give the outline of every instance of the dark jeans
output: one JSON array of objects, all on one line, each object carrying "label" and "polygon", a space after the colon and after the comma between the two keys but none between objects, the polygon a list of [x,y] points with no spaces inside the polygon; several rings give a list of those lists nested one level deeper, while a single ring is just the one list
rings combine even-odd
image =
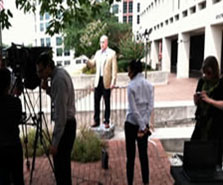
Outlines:
[{"label": "dark jeans", "polygon": [[65,129],[59,144],[58,146],[58,150],[56,154],[53,158],[54,162],[55,173],[57,185],[72,185],[71,174],[71,154],[74,142],[76,135],[76,121],[74,118],[73,120],[69,120],[67,121]]},{"label": "dark jeans", "polygon": [[18,143],[13,146],[8,146],[0,147],[0,185],[10,185],[12,182],[13,184],[14,185],[24,185],[23,166],[23,153],[21,143]]},{"label": "dark jeans", "polygon": [[103,83],[103,77],[100,77],[98,87],[95,88],[94,97],[94,110],[95,108],[94,119],[95,123],[99,125],[100,123],[100,101],[102,96],[103,96],[105,104],[105,109],[104,122],[109,123],[110,115],[110,100],[111,90],[109,89],[105,89]]},{"label": "dark jeans", "polygon": [[144,136],[145,137],[139,138],[138,139],[137,134],[139,127],[132,124],[128,122],[125,122],[125,138],[126,144],[127,162],[127,166],[126,164],[127,170],[127,175],[128,185],[132,185],[133,184],[134,170],[134,166],[136,147],[136,142],[137,140],[139,155],[140,163],[141,167],[141,171],[142,175],[143,183],[148,183],[149,181],[148,176],[149,178],[149,162],[147,153],[148,143],[148,135]]}]

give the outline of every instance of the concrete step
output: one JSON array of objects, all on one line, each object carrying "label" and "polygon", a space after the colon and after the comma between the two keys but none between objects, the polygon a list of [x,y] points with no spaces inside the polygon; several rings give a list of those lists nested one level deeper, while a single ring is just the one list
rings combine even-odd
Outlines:
[{"label": "concrete step", "polygon": [[[151,136],[151,139],[155,138],[160,139],[161,142],[166,152],[177,152],[182,153],[183,151],[184,141],[189,140],[191,136],[194,129],[194,126],[186,126],[188,127],[182,126],[184,127],[180,127],[162,128],[155,128]],[[114,140],[117,139],[125,139],[124,132],[124,130],[116,130],[115,133]]]}]

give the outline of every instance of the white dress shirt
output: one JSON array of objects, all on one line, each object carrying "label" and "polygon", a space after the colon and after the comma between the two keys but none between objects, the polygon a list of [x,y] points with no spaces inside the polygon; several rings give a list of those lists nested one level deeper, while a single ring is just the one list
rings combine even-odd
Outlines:
[{"label": "white dress shirt", "polygon": [[139,130],[144,130],[149,123],[151,113],[154,107],[154,93],[152,84],[145,79],[142,73],[138,73],[129,83],[127,91],[128,99],[128,108],[126,117],[126,121],[134,125],[138,125],[139,126]]},{"label": "white dress shirt", "polygon": [[103,51],[101,50],[99,54],[100,68],[100,76],[103,76],[104,66],[106,60],[108,55],[107,53],[107,49]]}]

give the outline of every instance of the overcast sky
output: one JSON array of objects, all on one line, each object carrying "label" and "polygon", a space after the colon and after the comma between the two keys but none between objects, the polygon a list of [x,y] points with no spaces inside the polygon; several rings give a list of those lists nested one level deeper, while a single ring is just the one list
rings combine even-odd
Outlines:
[{"label": "overcast sky", "polygon": [[13,42],[16,44],[21,44],[28,45],[34,43],[34,16],[30,14],[24,14],[23,11],[20,11],[16,9],[15,4],[15,0],[5,0],[4,2],[4,6],[6,9],[10,9],[13,14],[13,18],[9,20],[11,21],[12,27],[9,28],[9,30],[4,29],[2,32],[2,40],[4,44],[11,45],[12,41]]}]

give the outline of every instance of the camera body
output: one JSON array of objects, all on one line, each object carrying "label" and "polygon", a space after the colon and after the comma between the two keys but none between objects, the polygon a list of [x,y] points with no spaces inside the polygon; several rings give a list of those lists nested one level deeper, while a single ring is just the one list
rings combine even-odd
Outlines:
[{"label": "camera body", "polygon": [[36,70],[36,61],[39,55],[43,52],[52,52],[52,48],[50,47],[25,47],[21,45],[17,45],[13,43],[12,42],[12,46],[3,50],[3,58],[6,62],[6,66],[11,68],[13,73],[16,78],[20,83],[24,83],[24,87],[28,89],[34,89],[38,86],[40,85],[40,80],[37,75]]}]

